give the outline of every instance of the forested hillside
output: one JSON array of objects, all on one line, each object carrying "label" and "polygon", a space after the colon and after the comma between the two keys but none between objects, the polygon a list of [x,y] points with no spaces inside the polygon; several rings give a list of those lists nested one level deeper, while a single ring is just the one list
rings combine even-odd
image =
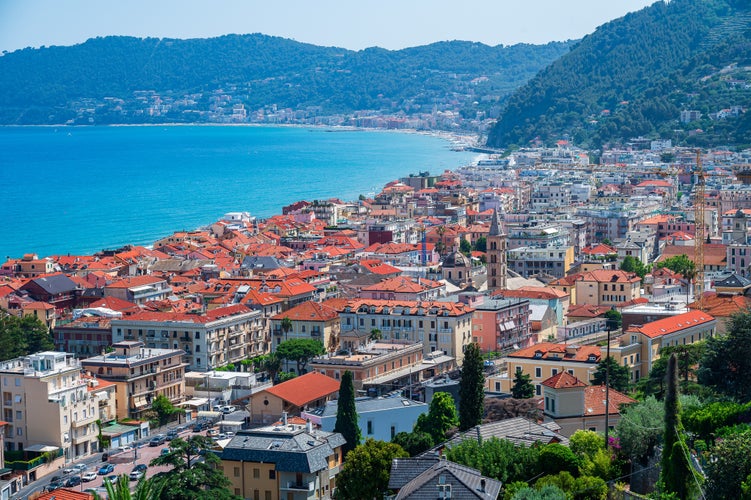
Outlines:
[{"label": "forested hillside", "polygon": [[76,46],[18,50],[0,57],[0,124],[10,124],[143,122],[148,121],[210,121],[218,108],[241,105],[250,111],[271,107],[278,109],[306,110],[325,115],[365,110],[410,114],[438,109],[452,110],[472,116],[480,111],[487,112],[539,71],[568,50],[570,42],[552,43],[543,46],[523,45],[491,47],[477,43],[453,41],[395,51],[374,48],[358,51],[316,46],[276,37],[254,34],[190,40],[120,37],[96,38]]},{"label": "forested hillside", "polygon": [[[544,70],[510,97],[496,125],[489,136],[488,144],[496,147],[523,146],[536,139],[549,144],[560,139],[571,139],[575,144],[587,147],[599,147],[604,144],[622,142],[638,136],[671,139],[678,144],[699,145],[750,144],[751,114],[742,112],[751,106],[751,19],[748,2],[725,0],[673,0],[669,2],[658,1],[651,6],[604,25],[583,39],[567,54]],[[700,112],[685,116],[681,121],[681,111]]]}]

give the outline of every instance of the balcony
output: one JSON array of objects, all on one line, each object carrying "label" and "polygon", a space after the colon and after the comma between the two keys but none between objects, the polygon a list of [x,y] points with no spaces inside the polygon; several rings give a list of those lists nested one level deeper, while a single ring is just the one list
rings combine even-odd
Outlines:
[{"label": "balcony", "polygon": [[284,484],[280,485],[280,490],[308,491],[314,491],[315,482],[311,481],[307,483],[299,483],[295,481],[289,481]]}]

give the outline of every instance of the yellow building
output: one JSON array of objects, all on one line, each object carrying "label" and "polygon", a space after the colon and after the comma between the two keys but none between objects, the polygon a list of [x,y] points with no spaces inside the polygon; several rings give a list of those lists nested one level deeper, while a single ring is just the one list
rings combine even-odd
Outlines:
[{"label": "yellow building", "polygon": [[596,270],[582,274],[576,282],[576,301],[577,305],[585,304],[603,306],[612,306],[636,299],[640,297],[641,280],[636,274],[623,271]]},{"label": "yellow building", "polygon": [[514,379],[517,369],[530,376],[537,396],[542,396],[542,382],[562,372],[566,372],[580,380],[588,381],[592,378],[597,364],[601,358],[601,349],[596,346],[580,346],[572,344],[565,344],[544,342],[520,350],[506,356],[502,361],[507,365],[507,373],[496,376],[487,377],[487,390],[495,392],[511,392]]},{"label": "yellow building", "polygon": [[117,404],[117,417],[141,419],[144,412],[149,410],[152,401],[159,395],[164,395],[175,405],[185,400],[185,370],[186,364],[182,362],[183,351],[178,349],[145,349],[142,342],[126,341],[113,344],[114,351],[82,360],[81,365],[98,378],[116,384]]},{"label": "yellow building", "polygon": [[98,451],[96,421],[99,417],[98,404],[89,394],[86,381],[81,375],[81,364],[70,354],[59,352],[42,352],[0,363],[0,377],[2,381],[2,420],[7,421],[5,442],[7,450],[35,450],[62,449],[65,459],[69,460],[89,455]]},{"label": "yellow building", "polygon": [[289,423],[285,415],[279,424],[239,432],[228,444],[220,454],[222,470],[231,483],[230,488],[234,494],[246,499],[261,500],[297,500],[330,499],[336,486],[335,479],[342,465],[342,447],[346,442],[341,434],[313,429],[310,423],[304,425]]}]

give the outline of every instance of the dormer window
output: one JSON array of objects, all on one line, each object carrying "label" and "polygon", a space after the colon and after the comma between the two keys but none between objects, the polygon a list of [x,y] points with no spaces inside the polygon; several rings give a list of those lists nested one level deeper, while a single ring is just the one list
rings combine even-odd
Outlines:
[{"label": "dormer window", "polygon": [[595,354],[590,354],[588,357],[587,361],[590,362],[596,362],[597,360],[597,358]]},{"label": "dormer window", "polygon": [[534,358],[537,359],[541,358],[543,353],[540,351],[536,351],[534,355]]}]

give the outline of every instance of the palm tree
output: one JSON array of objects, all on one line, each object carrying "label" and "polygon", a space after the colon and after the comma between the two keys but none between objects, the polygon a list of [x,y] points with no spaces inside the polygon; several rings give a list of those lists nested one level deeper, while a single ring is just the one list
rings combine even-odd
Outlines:
[{"label": "palm tree", "polygon": [[290,319],[290,318],[285,316],[282,320],[281,323],[281,328],[284,333],[285,337],[285,342],[287,339],[287,333],[291,330],[293,325],[291,320]]},{"label": "palm tree", "polygon": [[[114,483],[108,480],[104,481],[105,487],[107,491],[107,498],[110,500],[159,500],[163,484],[157,482],[152,478],[148,479],[142,478],[138,483],[134,491],[130,492],[129,479],[126,475],[120,475]],[[93,493],[94,500],[103,500],[98,494]]]}]

